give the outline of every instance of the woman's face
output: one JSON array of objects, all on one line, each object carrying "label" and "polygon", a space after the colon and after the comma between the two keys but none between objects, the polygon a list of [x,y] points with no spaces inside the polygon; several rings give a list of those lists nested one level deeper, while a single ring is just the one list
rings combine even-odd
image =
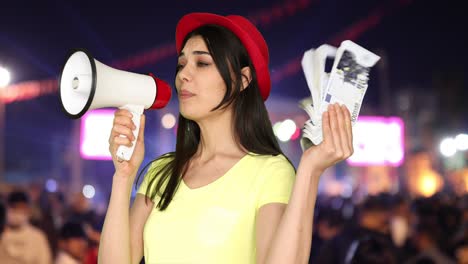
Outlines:
[{"label": "woman's face", "polygon": [[201,36],[194,36],[187,41],[179,56],[175,83],[178,94],[180,113],[186,118],[195,121],[199,121],[210,117],[216,114],[223,110],[212,111],[222,100],[226,91],[226,86],[204,41]]}]

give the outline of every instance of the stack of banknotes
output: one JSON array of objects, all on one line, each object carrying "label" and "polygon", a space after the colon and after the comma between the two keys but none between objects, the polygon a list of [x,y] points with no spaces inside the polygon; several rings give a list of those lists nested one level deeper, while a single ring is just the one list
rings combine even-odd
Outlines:
[{"label": "stack of banknotes", "polygon": [[[367,90],[370,70],[380,59],[380,57],[364,48],[349,40],[344,40],[338,48],[326,44],[322,45],[316,49],[311,49],[305,52],[301,62],[311,96],[304,99],[299,102],[299,106],[306,111],[310,118],[306,121],[302,130],[301,146],[303,151],[313,145],[317,145],[321,143],[323,139],[322,132],[322,113],[327,110],[328,104],[338,103],[346,105],[350,112],[352,125],[354,125],[358,117],[366,90]],[[326,72],[325,66],[327,59],[333,59],[333,64],[330,72]]]}]

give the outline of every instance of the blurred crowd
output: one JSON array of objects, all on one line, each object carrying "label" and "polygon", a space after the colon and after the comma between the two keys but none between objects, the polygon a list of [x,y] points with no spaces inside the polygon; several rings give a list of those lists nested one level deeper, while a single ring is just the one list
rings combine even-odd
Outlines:
[{"label": "blurred crowd", "polygon": [[[320,195],[317,200],[310,263],[380,263],[384,264],[403,263],[415,264],[430,263],[468,263],[468,193],[461,196],[444,192],[440,192],[430,197],[407,197],[399,193],[395,194],[385,193],[367,196],[357,202],[354,197],[346,198]],[[33,184],[26,187],[14,187],[0,193],[0,263],[5,264],[13,263],[64,264],[84,263],[86,264],[97,263],[97,253],[104,216],[98,212],[82,193],[66,194],[59,192],[47,192],[39,185]]]},{"label": "blurred crowd", "polygon": [[339,197],[319,197],[316,209],[310,263],[375,263],[390,264],[397,263],[420,264],[439,263],[443,264],[460,263],[468,263],[468,195],[460,196],[440,192],[428,197],[410,198],[400,194],[382,193],[365,197],[361,202],[355,204],[352,198],[346,199]]},{"label": "blurred crowd", "polygon": [[14,187],[7,191],[0,192],[0,264],[23,263],[48,264],[52,263],[61,264],[73,264],[77,263],[96,264],[98,247],[103,221],[103,216],[96,213],[90,202],[82,193],[67,195],[67,200],[64,193],[58,192],[48,192],[35,183],[25,187]]}]

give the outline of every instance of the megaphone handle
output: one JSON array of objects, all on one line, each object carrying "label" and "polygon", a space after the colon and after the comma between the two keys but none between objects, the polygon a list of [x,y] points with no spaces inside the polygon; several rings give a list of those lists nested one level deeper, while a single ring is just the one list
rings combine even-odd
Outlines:
[{"label": "megaphone handle", "polygon": [[136,128],[133,132],[135,139],[132,143],[132,147],[124,146],[119,146],[119,147],[116,154],[118,158],[128,161],[129,161],[132,156],[136,143],[137,138],[139,133],[140,126],[140,122],[141,114],[142,116],[144,110],[144,106],[140,105],[126,105],[122,107],[119,108],[121,109],[125,109],[131,112],[133,116],[132,119],[133,123],[135,124]]}]

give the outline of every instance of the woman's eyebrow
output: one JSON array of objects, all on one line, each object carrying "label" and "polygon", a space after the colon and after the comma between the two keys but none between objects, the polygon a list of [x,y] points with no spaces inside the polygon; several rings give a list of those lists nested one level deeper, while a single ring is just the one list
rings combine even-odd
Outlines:
[{"label": "woman's eyebrow", "polygon": [[205,51],[193,51],[192,54],[199,55],[210,55],[211,57],[211,54],[209,52]]},{"label": "woman's eyebrow", "polygon": [[[205,51],[196,51],[198,50],[194,51],[193,50],[192,54],[197,55],[208,55],[212,56],[211,55],[209,52]],[[184,52],[181,52],[179,56],[177,57],[179,58],[185,56]]]}]

